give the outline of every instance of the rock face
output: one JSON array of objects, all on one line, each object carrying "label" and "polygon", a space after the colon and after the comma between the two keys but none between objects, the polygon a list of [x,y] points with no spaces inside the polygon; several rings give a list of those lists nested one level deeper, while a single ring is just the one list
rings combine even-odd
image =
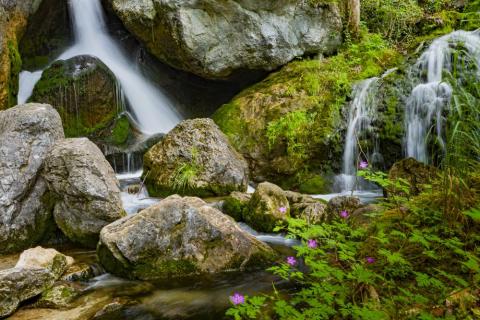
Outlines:
[{"label": "rock face", "polygon": [[176,195],[167,198],[159,203],[136,214],[117,221],[105,227],[100,234],[100,241],[97,252],[100,261],[107,271],[125,277],[145,280],[158,279],[169,279],[207,273],[216,273],[225,271],[261,267],[271,262],[275,255],[272,249],[241,229],[232,219],[213,208],[200,199],[188,197],[184,198]]},{"label": "rock face", "polygon": [[[413,158],[408,158],[399,161],[395,163],[392,167],[389,172],[388,178],[391,180],[403,179],[409,184],[410,190],[410,195],[417,195],[424,190],[423,185],[428,184],[436,177],[438,171],[435,167],[423,164],[424,163],[419,162]],[[397,194],[404,194],[404,192],[400,190],[394,190],[385,190],[390,194],[394,193]]]},{"label": "rock face", "polygon": [[159,142],[144,155],[144,177],[151,196],[164,196],[176,193],[203,197],[227,195],[233,191],[246,191],[248,182],[248,167],[246,162],[233,148],[226,137],[210,119],[196,119],[184,121],[178,125]]},{"label": "rock face", "polygon": [[0,240],[0,253],[16,251],[27,248],[41,239],[47,229],[51,216],[51,209],[45,198],[47,191],[47,186],[39,171],[53,144],[64,136],[60,117],[51,106],[39,104],[25,104],[0,112]]},{"label": "rock face", "polygon": [[232,192],[225,200],[222,209],[223,212],[231,216],[237,221],[242,221],[244,213],[248,209],[248,205],[251,199],[252,195],[247,193],[236,192]]},{"label": "rock face", "polygon": [[315,1],[277,0],[254,1],[248,0],[228,0],[224,1],[212,0],[201,1],[189,0],[139,0],[135,1],[115,0],[107,0],[127,28],[160,60],[176,68],[191,72],[203,77],[213,79],[226,78],[236,71],[243,70],[272,70],[292,60],[296,57],[311,53],[330,53],[341,44],[342,23],[337,5],[333,4],[321,4]]},{"label": "rock face", "polygon": [[37,248],[25,251],[21,256],[15,268],[0,271],[0,317],[4,317],[13,313],[17,308],[21,302],[36,296],[51,287],[66,269],[73,259],[62,254],[52,249],[45,249],[38,247]]},{"label": "rock face", "polygon": [[329,215],[328,219],[332,219],[335,217],[339,217],[342,211],[346,211],[350,216],[358,209],[362,206],[361,202],[359,198],[355,196],[338,196],[333,198],[328,202],[327,209]]},{"label": "rock face", "polygon": [[272,232],[278,222],[285,221],[290,215],[290,204],[282,189],[271,183],[266,182],[259,184],[249,203],[249,207],[248,210],[244,211],[244,221],[256,230],[266,232]]},{"label": "rock face", "polygon": [[40,1],[30,0],[15,1],[13,0],[0,1],[0,110],[16,105],[16,98],[18,91],[18,75],[21,70],[22,64],[21,58],[18,49],[18,44],[25,31],[30,13],[36,10]]},{"label": "rock face", "polygon": [[130,127],[128,120],[123,118],[118,119],[118,113],[121,109],[119,93],[115,76],[99,59],[91,56],[79,56],[63,61],[57,61],[44,71],[41,78],[34,88],[30,101],[52,104],[59,112],[63,123],[66,137],[88,137],[95,142],[107,142],[111,144],[122,144],[127,140]]},{"label": "rock face", "polygon": [[23,69],[32,71],[44,68],[47,64],[60,55],[62,50],[69,45],[73,35],[69,17],[68,6],[68,2],[63,0],[40,0],[41,3],[35,13],[31,15],[25,34],[20,43],[19,47],[22,58],[22,65]]},{"label": "rock face", "polygon": [[64,234],[71,240],[82,245],[94,248],[97,244],[100,231],[104,226],[126,215],[121,204],[119,185],[113,170],[106,160],[98,147],[86,138],[77,139],[66,139],[56,143],[45,160],[43,176],[53,194],[52,198],[55,203],[54,210],[55,221]]}]

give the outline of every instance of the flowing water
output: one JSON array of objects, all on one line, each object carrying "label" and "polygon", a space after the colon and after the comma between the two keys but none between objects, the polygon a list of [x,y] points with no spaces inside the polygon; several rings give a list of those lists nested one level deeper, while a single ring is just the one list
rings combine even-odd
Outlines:
[{"label": "flowing water", "polygon": [[[183,118],[176,110],[173,102],[158,88],[142,75],[140,71],[135,67],[135,63],[126,55],[122,49],[107,32],[104,17],[103,9],[99,0],[70,0],[69,4],[75,38],[75,44],[59,56],[57,60],[65,60],[80,55],[89,55],[96,56],[113,72],[121,86],[122,90],[131,109],[132,117],[141,131],[146,134],[152,134],[161,132],[165,133],[171,130]],[[19,103],[25,102],[31,94],[35,83],[40,79],[41,71],[31,72],[23,71],[20,77]]]},{"label": "flowing water", "polygon": [[345,145],[343,159],[343,172],[340,179],[342,185],[341,190],[345,192],[363,188],[356,174],[358,165],[361,160],[367,160],[365,153],[362,158],[359,146],[360,139],[367,138],[375,143],[375,138],[370,135],[374,129],[372,125],[376,118],[377,112],[376,94],[378,90],[380,78],[375,77],[363,81],[356,85],[354,89],[354,99],[350,106],[347,133],[345,139]]},{"label": "flowing water", "polygon": [[407,102],[406,111],[406,120],[405,152],[408,157],[412,157],[428,164],[429,157],[427,148],[429,137],[434,137],[438,145],[443,149],[445,145],[442,129],[445,121],[443,116],[444,112],[449,106],[452,95],[452,87],[444,81],[444,72],[453,72],[456,67],[462,68],[465,60],[454,61],[459,49],[466,52],[471,62],[479,66],[480,61],[480,37],[478,32],[456,31],[435,40],[430,46],[420,57],[413,68],[410,77],[412,81],[417,84],[413,89]]}]

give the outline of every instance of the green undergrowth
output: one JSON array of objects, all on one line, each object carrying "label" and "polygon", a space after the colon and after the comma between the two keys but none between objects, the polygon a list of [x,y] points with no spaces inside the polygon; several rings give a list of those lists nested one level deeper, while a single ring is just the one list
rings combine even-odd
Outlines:
[{"label": "green undergrowth", "polygon": [[18,48],[17,43],[11,40],[10,39],[7,43],[10,65],[10,74],[8,82],[8,107],[14,107],[17,103],[17,96],[19,88],[19,74],[22,68],[22,60]]}]

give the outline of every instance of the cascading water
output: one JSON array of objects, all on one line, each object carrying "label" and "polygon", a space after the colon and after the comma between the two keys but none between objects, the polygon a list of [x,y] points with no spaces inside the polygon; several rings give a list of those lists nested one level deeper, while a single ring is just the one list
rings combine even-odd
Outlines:
[{"label": "cascading water", "polygon": [[[129,60],[120,47],[107,33],[103,13],[103,9],[99,0],[70,0],[70,7],[75,37],[75,44],[58,57],[58,60],[64,60],[80,55],[90,55],[95,56],[105,63],[117,78],[124,94],[132,110],[135,121],[141,131],[146,134],[165,133],[171,130],[177,123],[181,121],[181,117],[170,100],[159,89],[154,86],[135,68],[135,64]],[[35,83],[40,79],[41,71],[31,73],[22,71],[20,84],[19,103],[25,102],[31,94]]]},{"label": "cascading water", "polygon": [[[406,121],[405,152],[408,157],[413,157],[417,160],[428,163],[427,140],[430,133],[435,134],[437,142],[440,148],[444,148],[445,143],[442,136],[443,118],[443,112],[449,105],[452,95],[452,87],[444,81],[444,71],[452,72],[454,68],[454,57],[459,48],[467,52],[469,57],[473,59],[477,66],[480,62],[480,36],[478,31],[471,32],[461,31],[456,31],[433,41],[431,45],[420,57],[413,67],[410,78],[417,82],[421,81],[413,89],[407,101],[406,114]],[[432,131],[434,123],[436,127]]]},{"label": "cascading water", "polygon": [[354,89],[354,99],[350,106],[347,134],[345,140],[345,146],[343,158],[343,174],[340,176],[342,185],[342,191],[352,191],[356,186],[357,179],[356,175],[359,156],[359,147],[358,143],[360,138],[364,135],[372,131],[372,124],[376,117],[377,111],[377,105],[375,97],[378,90],[379,82],[380,78],[375,77],[363,81],[356,85]]}]

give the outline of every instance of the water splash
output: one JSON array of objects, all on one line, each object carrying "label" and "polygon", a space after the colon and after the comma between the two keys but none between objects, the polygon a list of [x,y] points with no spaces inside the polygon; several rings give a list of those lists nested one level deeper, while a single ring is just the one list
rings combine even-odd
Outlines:
[{"label": "water splash", "polygon": [[454,63],[456,53],[460,49],[466,52],[477,66],[480,62],[480,37],[478,32],[456,31],[435,40],[430,46],[420,57],[412,69],[410,78],[418,83],[413,89],[407,101],[405,120],[406,131],[405,142],[405,152],[408,157],[412,157],[425,163],[429,161],[427,146],[427,141],[430,134],[435,135],[436,141],[442,150],[446,146],[442,133],[444,122],[443,113],[449,106],[452,96],[452,87],[444,81],[444,71],[453,72],[455,68],[466,61]]},{"label": "water splash", "polygon": [[[165,94],[153,85],[135,68],[135,64],[129,59],[122,49],[107,33],[102,7],[99,0],[70,0],[69,3],[75,38],[75,44],[59,56],[57,60],[65,60],[80,55],[92,55],[100,59],[113,73],[117,77],[126,100],[131,108],[133,118],[141,131],[146,134],[165,133],[171,130],[182,118],[175,108],[173,104]],[[40,79],[42,70],[31,73],[25,71],[21,73],[19,102],[25,102],[32,93],[34,84]]]}]

